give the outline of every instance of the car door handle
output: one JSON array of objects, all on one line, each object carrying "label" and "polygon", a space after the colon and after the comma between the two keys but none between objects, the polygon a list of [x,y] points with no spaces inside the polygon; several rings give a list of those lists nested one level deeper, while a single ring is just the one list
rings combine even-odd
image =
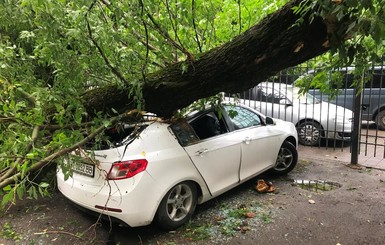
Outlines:
[{"label": "car door handle", "polygon": [[205,149],[201,149],[196,152],[196,154],[202,156],[202,154],[208,152],[208,150],[206,147]]},{"label": "car door handle", "polygon": [[246,144],[250,144],[251,139],[248,137],[247,137],[242,141]]}]

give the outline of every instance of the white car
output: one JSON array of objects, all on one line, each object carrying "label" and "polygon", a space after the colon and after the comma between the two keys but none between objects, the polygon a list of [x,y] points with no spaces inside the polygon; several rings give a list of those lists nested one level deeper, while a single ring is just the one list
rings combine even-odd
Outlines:
[{"label": "white car", "polygon": [[299,142],[304,145],[313,146],[319,145],[322,138],[331,139],[344,140],[349,141],[351,136],[352,129],[353,113],[351,110],[337,105],[321,101],[307,93],[303,94],[299,92],[300,88],[289,85],[279,83],[263,82],[248,91],[241,94],[239,102],[248,106],[268,116],[292,122],[296,125]]},{"label": "white car", "polygon": [[[106,131],[109,141],[100,142],[97,149],[79,150],[70,155],[68,159],[59,164],[57,175],[58,188],[68,199],[84,208],[122,221],[132,227],[147,225],[155,221],[162,227],[169,230],[179,227],[190,219],[196,206],[211,199],[265,171],[270,171],[277,174],[286,174],[294,168],[297,162],[297,131],[292,123],[266,117],[245,106],[224,105],[219,111],[212,108],[191,114],[185,118],[172,123],[156,121],[145,122],[138,125],[119,125]],[[73,169],[73,176],[65,176],[61,169]]]}]

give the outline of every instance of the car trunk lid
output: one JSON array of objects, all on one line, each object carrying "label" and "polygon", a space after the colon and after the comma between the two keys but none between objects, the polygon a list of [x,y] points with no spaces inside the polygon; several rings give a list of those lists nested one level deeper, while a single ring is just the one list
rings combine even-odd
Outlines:
[{"label": "car trunk lid", "polygon": [[72,179],[88,185],[99,186],[106,184],[107,175],[110,170],[113,163],[122,160],[128,145],[132,143],[148,125],[148,124],[137,125],[124,125],[117,130],[116,127],[106,130],[105,137],[101,140],[90,142],[86,145],[84,149],[79,148],[70,154],[61,166],[62,168],[72,169]]}]

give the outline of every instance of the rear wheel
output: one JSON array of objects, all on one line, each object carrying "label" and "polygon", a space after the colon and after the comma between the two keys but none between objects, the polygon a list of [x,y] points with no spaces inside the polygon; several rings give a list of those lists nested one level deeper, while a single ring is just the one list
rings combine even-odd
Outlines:
[{"label": "rear wheel", "polygon": [[381,111],[376,115],[375,122],[379,129],[381,130],[385,130],[385,110]]},{"label": "rear wheel", "polygon": [[298,159],[298,153],[296,147],[291,143],[287,141],[285,141],[282,145],[279,151],[276,162],[275,167],[270,171],[275,174],[281,175],[286,174],[292,170],[296,166]]},{"label": "rear wheel", "polygon": [[305,121],[301,123],[300,123],[297,129],[298,131],[298,139],[301,144],[308,146],[314,146],[319,145],[321,141],[322,129],[321,125],[313,121]]},{"label": "rear wheel", "polygon": [[191,217],[195,210],[197,202],[197,191],[196,187],[193,183],[189,182],[183,182],[178,184],[168,191],[164,198],[163,198],[157,211],[156,220],[159,226],[167,230],[173,230],[177,228],[187,222]]}]

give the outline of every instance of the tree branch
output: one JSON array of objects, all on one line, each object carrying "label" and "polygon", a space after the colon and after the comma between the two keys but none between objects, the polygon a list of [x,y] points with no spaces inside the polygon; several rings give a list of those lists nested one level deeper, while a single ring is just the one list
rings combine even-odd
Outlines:
[{"label": "tree branch", "polygon": [[[150,51],[159,56],[160,53],[158,49],[150,44],[149,41],[149,37],[147,27],[147,23],[144,22],[143,24],[146,30],[145,29],[146,34],[145,41],[143,41],[143,39],[140,34],[130,27],[123,23],[121,24],[127,29],[131,29],[131,33],[135,36],[137,40],[141,43]],[[109,7],[111,7],[111,3],[107,1],[101,1],[104,5],[112,11],[114,10]],[[151,64],[158,67],[162,68],[166,67],[165,66],[153,61],[152,60]],[[139,4],[144,6],[142,0],[139,0]],[[121,41],[126,47],[128,46],[127,44]],[[142,56],[138,53],[139,58],[142,58]],[[114,27],[116,31],[116,27],[115,27],[117,23],[113,23],[115,24]],[[160,58],[164,58],[166,57],[161,54],[163,56]],[[141,17],[142,21],[144,21],[143,17]]]},{"label": "tree branch", "polygon": [[242,24],[241,9],[241,0],[238,0],[237,5],[238,3],[238,14],[239,30],[239,35],[242,31]]},{"label": "tree branch", "polygon": [[47,124],[39,126],[40,129],[43,130],[48,130],[53,131],[63,129],[77,129],[91,126],[96,124],[93,122],[86,122],[79,125],[77,124],[70,124],[62,126],[58,125],[49,125]]},{"label": "tree branch", "polygon": [[[131,33],[136,37],[139,42],[140,42],[151,51],[156,54],[160,51],[159,50],[150,44],[149,44],[148,40],[148,36],[147,35],[144,42],[143,39],[139,33],[134,30],[131,30]],[[128,28],[127,26],[124,27]]]},{"label": "tree branch", "polygon": [[177,31],[177,27],[175,25],[174,21],[173,21],[175,18],[171,12],[168,0],[165,0],[167,12],[169,16],[169,18],[175,37],[179,44],[182,49],[181,51],[185,54],[186,54],[189,59],[191,55],[192,57],[192,54],[188,52],[186,48],[183,45],[183,44],[180,39]]},{"label": "tree branch", "polygon": [[91,40],[94,45],[95,45],[106,64],[110,69],[120,80],[126,84],[128,84],[128,82],[117,68],[113,66],[107,57],[98,43],[94,38],[93,35],[91,27],[88,19],[88,15],[94,6],[97,2],[97,0],[95,0],[90,6],[85,16],[86,21],[87,25],[87,29]]},{"label": "tree branch", "polygon": [[195,34],[195,38],[199,49],[199,52],[202,53],[202,48],[199,37],[196,23],[195,22],[195,13],[196,15],[195,8],[195,0],[192,0],[192,21]]},{"label": "tree branch", "polygon": [[142,78],[145,83],[146,79],[146,70],[148,62],[149,52],[149,47],[148,43],[149,41],[147,25],[143,18],[144,12],[144,5],[142,0],[139,0],[139,2],[141,10],[140,9],[141,13],[140,15],[145,31],[145,37],[146,43],[145,41],[146,53],[145,62],[142,67],[141,71],[142,75]]},{"label": "tree branch", "polygon": [[[142,92],[145,103],[145,110],[152,112],[162,117],[171,117],[177,110],[185,107],[199,99],[209,97],[221,92],[227,92],[236,93],[248,89],[265,80],[285,68],[296,65],[326,52],[329,48],[322,45],[328,40],[327,30],[324,20],[320,16],[310,20],[309,15],[304,16],[293,13],[293,8],[304,0],[293,0],[278,11],[268,16],[259,23],[226,43],[203,54],[198,59],[191,62],[190,60],[174,63],[161,70],[147,75],[147,80],[143,84]],[[101,111],[111,108],[129,109],[133,106],[132,99],[127,96],[131,91],[129,87],[123,88],[111,85],[91,92],[84,98],[86,111]],[[313,1],[304,1],[309,4]],[[153,25],[157,24],[154,19]]]},{"label": "tree branch", "polygon": [[[69,153],[82,146],[89,141],[105,130],[105,126],[103,125],[98,128],[91,134],[86,137],[82,140],[75,144],[69,147],[60,150],[31,165],[24,173],[33,172],[42,168],[61,156],[62,156]],[[18,179],[22,178],[22,173],[20,172],[17,173],[13,172],[12,175],[7,174],[7,175],[6,179],[5,177],[0,178],[0,189],[3,188],[8,185],[13,183]],[[112,124],[116,123],[119,119],[120,121],[122,117],[123,116],[118,116],[110,119],[111,124]],[[126,115],[122,115],[125,117],[132,115],[133,114],[128,114]],[[32,147],[32,144],[30,144],[30,147]]]},{"label": "tree branch", "polygon": [[[14,163],[3,175],[3,172],[0,176],[0,183],[6,180],[6,179],[13,178],[9,176],[11,176],[15,173],[17,169],[17,165],[21,164],[25,159],[20,157],[18,157]],[[26,152],[28,153],[32,148],[33,150],[34,145],[36,142],[38,138],[39,128],[39,126],[35,126],[33,130],[31,138],[33,139],[31,141],[26,148]]]},{"label": "tree branch", "polygon": [[[16,91],[20,93],[31,105],[31,106],[35,106],[36,104],[36,100],[33,96],[26,92],[20,87],[16,87]],[[1,79],[0,82],[4,82],[5,83],[9,86],[11,86],[11,85],[8,81],[7,79]]]},{"label": "tree branch", "polygon": [[22,88],[19,87],[17,88],[16,89],[31,105],[31,106],[35,106],[36,104],[36,99],[31,95],[24,91]]},{"label": "tree branch", "polygon": [[163,36],[170,44],[178,50],[185,54],[190,61],[193,61],[193,55],[190,53],[179,44],[171,38],[167,31],[164,31],[161,27],[155,20],[151,14],[147,13],[147,15],[146,15],[151,21],[153,25],[159,34]]}]

